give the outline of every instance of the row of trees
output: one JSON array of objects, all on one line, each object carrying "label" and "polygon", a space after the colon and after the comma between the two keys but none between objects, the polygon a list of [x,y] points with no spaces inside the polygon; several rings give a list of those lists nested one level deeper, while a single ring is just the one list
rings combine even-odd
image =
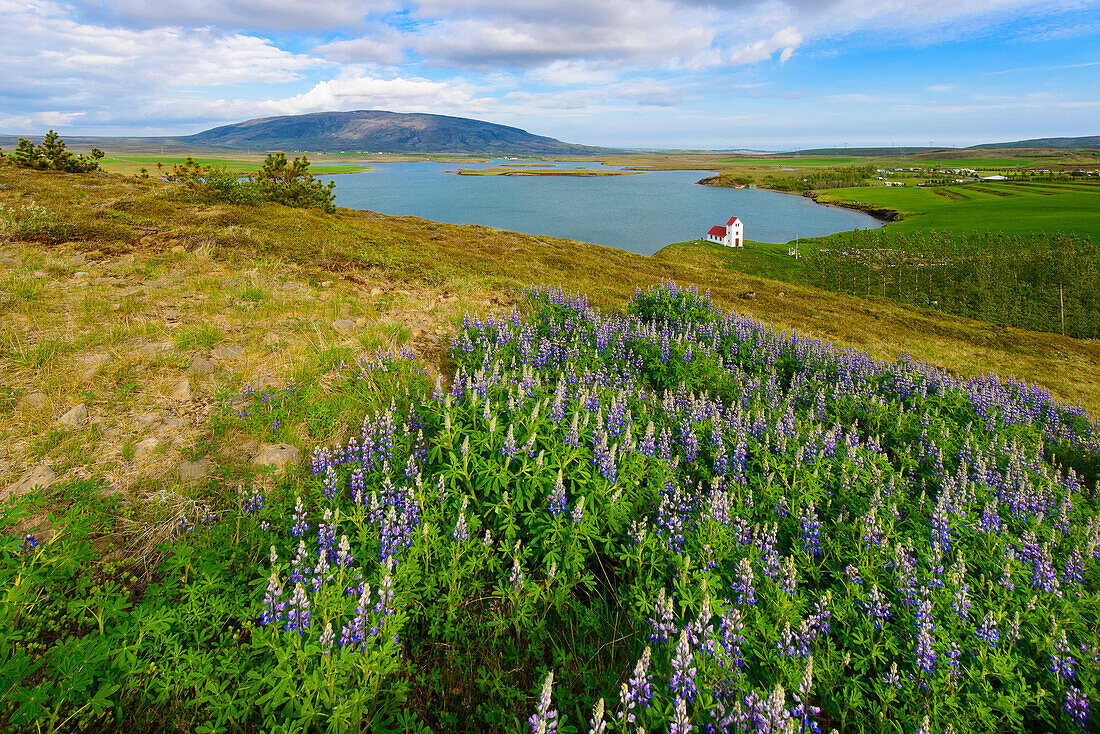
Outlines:
[{"label": "row of trees", "polygon": [[1085,338],[1100,338],[1100,249],[1087,237],[1063,233],[1017,236],[1001,233],[963,235],[941,232],[906,234],[860,230],[830,238],[806,255],[813,284],[824,289],[859,295],[872,295],[994,323]]},{"label": "row of trees", "polygon": [[89,172],[99,169],[99,161],[106,154],[98,148],[93,147],[89,155],[77,154],[67,150],[65,141],[51,128],[44,137],[43,143],[37,145],[25,138],[20,137],[13,155],[6,155],[0,150],[0,162],[13,164],[18,167],[40,170],[51,170],[75,173]]}]

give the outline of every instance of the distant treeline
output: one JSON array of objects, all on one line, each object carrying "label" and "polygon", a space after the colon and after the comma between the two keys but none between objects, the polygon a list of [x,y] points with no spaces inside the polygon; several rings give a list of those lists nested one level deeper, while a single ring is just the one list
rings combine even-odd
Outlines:
[{"label": "distant treeline", "polygon": [[875,174],[876,170],[872,164],[863,166],[846,166],[829,168],[801,167],[788,171],[763,175],[757,171],[748,171],[733,173],[722,173],[716,176],[703,179],[700,183],[716,186],[726,186],[745,185],[755,183],[769,189],[788,192],[805,193],[812,190],[866,186],[871,185],[869,181]]},{"label": "distant treeline", "polygon": [[823,289],[859,295],[872,295],[975,319],[1040,331],[1057,332],[1080,338],[1100,338],[1100,249],[1087,237],[1063,233],[1021,236],[997,233],[963,235],[941,232],[906,234],[861,230],[829,238],[807,256],[813,284]]}]

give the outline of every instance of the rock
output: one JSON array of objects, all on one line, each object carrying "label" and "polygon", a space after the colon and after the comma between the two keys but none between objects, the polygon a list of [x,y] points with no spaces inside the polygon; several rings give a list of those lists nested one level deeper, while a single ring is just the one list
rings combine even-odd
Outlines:
[{"label": "rock", "polygon": [[2,265],[11,268],[21,268],[23,264],[20,259],[9,253],[0,253],[0,265]]},{"label": "rock", "polygon": [[185,252],[185,249],[183,245],[176,245],[170,248],[172,253],[180,254]]},{"label": "rock", "polygon": [[94,355],[86,355],[80,359],[83,364],[82,379],[86,381],[94,377],[100,368],[108,359],[107,355],[99,354]]},{"label": "rock", "polygon": [[76,266],[84,264],[86,261],[86,255],[83,253],[78,253],[74,255],[67,259],[66,263],[71,266]]},{"label": "rock", "polygon": [[58,424],[66,425],[74,427],[78,427],[84,424],[88,418],[88,411],[86,405],[82,403],[72,408],[58,419]]},{"label": "rock", "polygon": [[177,466],[176,472],[181,480],[185,480],[200,481],[208,476],[211,465],[210,459],[203,458],[196,461],[183,460]]},{"label": "rock", "polygon": [[188,368],[188,372],[201,376],[209,375],[215,371],[216,367],[214,363],[200,356],[196,356]]},{"label": "rock", "polygon": [[144,414],[140,414],[135,417],[134,422],[139,426],[148,428],[159,422],[155,413],[145,413]]},{"label": "rock", "polygon": [[332,324],[333,329],[342,335],[346,336],[355,332],[356,328],[355,322],[349,319],[336,319]]},{"label": "rock", "polygon": [[175,321],[179,319],[179,312],[174,309],[165,309],[162,313],[165,320],[170,321]]},{"label": "rock", "polygon": [[74,277],[82,279],[89,277],[88,271],[75,271]]},{"label": "rock", "polygon": [[57,475],[49,465],[39,465],[24,473],[19,480],[0,491],[0,502],[10,497],[23,495],[36,487],[47,488],[57,481]]},{"label": "rock", "polygon": [[170,353],[172,348],[170,343],[165,342],[154,342],[142,344],[137,350],[137,353],[144,359],[151,360],[159,358]]},{"label": "rock", "polygon": [[189,382],[185,379],[182,379],[177,385],[172,393],[173,398],[180,401],[190,401],[193,397],[193,396]]},{"label": "rock", "polygon": [[269,445],[263,445],[251,462],[256,466],[272,466],[281,473],[287,466],[297,465],[300,460],[300,453],[297,448],[285,443]]},{"label": "rock", "polygon": [[211,357],[217,359],[228,360],[235,359],[241,356],[243,352],[243,348],[240,346],[222,346],[211,349]]},{"label": "rock", "polygon": [[382,288],[378,287],[371,288],[370,295],[373,299],[374,298],[381,296],[384,292]]},{"label": "rock", "polygon": [[134,451],[134,459],[140,459],[151,453],[160,445],[160,440],[153,436],[149,436],[137,444],[136,445]]},{"label": "rock", "polygon": [[162,424],[155,429],[158,434],[163,434],[178,431],[185,428],[191,424],[191,420],[185,417],[181,418],[171,416],[163,420]]},{"label": "rock", "polygon": [[785,298],[785,294],[786,295],[784,291],[781,291],[777,293],[777,297],[780,298]]},{"label": "rock", "polygon": [[750,291],[748,292],[742,293],[739,297],[746,300],[755,300],[757,296],[755,291]]},{"label": "rock", "polygon": [[46,405],[47,401],[46,395],[41,392],[37,391],[23,396],[20,403],[30,409],[37,409]]}]

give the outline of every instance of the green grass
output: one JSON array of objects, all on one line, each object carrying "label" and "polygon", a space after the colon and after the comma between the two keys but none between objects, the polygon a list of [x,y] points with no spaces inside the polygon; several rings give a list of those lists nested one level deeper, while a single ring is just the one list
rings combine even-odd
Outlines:
[{"label": "green grass", "polygon": [[825,203],[853,203],[897,211],[904,215],[901,220],[887,225],[890,229],[900,232],[939,230],[960,233],[1004,231],[1019,234],[1062,231],[1100,238],[1100,184],[1069,184],[977,182],[946,187],[867,187],[835,189],[819,192],[818,201]]},{"label": "green grass", "polygon": [[742,157],[721,160],[715,162],[722,163],[759,165],[798,166],[828,166],[858,164],[862,165],[869,163],[867,159],[851,157],[806,157],[780,158],[746,156]]},{"label": "green grass", "polygon": [[[131,175],[138,174],[141,168],[146,168],[151,176],[158,176],[157,162],[162,163],[165,171],[170,170],[173,164],[182,164],[185,160],[185,156],[129,155],[108,155],[101,160],[101,167],[109,172]],[[258,154],[250,157],[237,158],[195,157],[194,160],[201,165],[225,166],[230,172],[247,173],[258,171],[263,163],[263,156]],[[311,164],[310,171],[315,175],[353,173],[369,170],[370,166],[350,164]]]}]

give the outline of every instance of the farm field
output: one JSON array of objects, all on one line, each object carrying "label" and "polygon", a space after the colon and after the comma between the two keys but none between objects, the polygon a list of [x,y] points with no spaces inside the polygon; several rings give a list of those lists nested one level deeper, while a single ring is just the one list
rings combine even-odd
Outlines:
[{"label": "farm field", "polygon": [[823,190],[815,197],[822,203],[850,202],[898,211],[903,215],[901,221],[889,223],[886,228],[899,232],[912,232],[936,230],[960,233],[1005,231],[1017,234],[1065,231],[1100,239],[1100,217],[1095,216],[1100,207],[1100,183],[1025,183],[984,182],[938,187],[860,187]]}]

